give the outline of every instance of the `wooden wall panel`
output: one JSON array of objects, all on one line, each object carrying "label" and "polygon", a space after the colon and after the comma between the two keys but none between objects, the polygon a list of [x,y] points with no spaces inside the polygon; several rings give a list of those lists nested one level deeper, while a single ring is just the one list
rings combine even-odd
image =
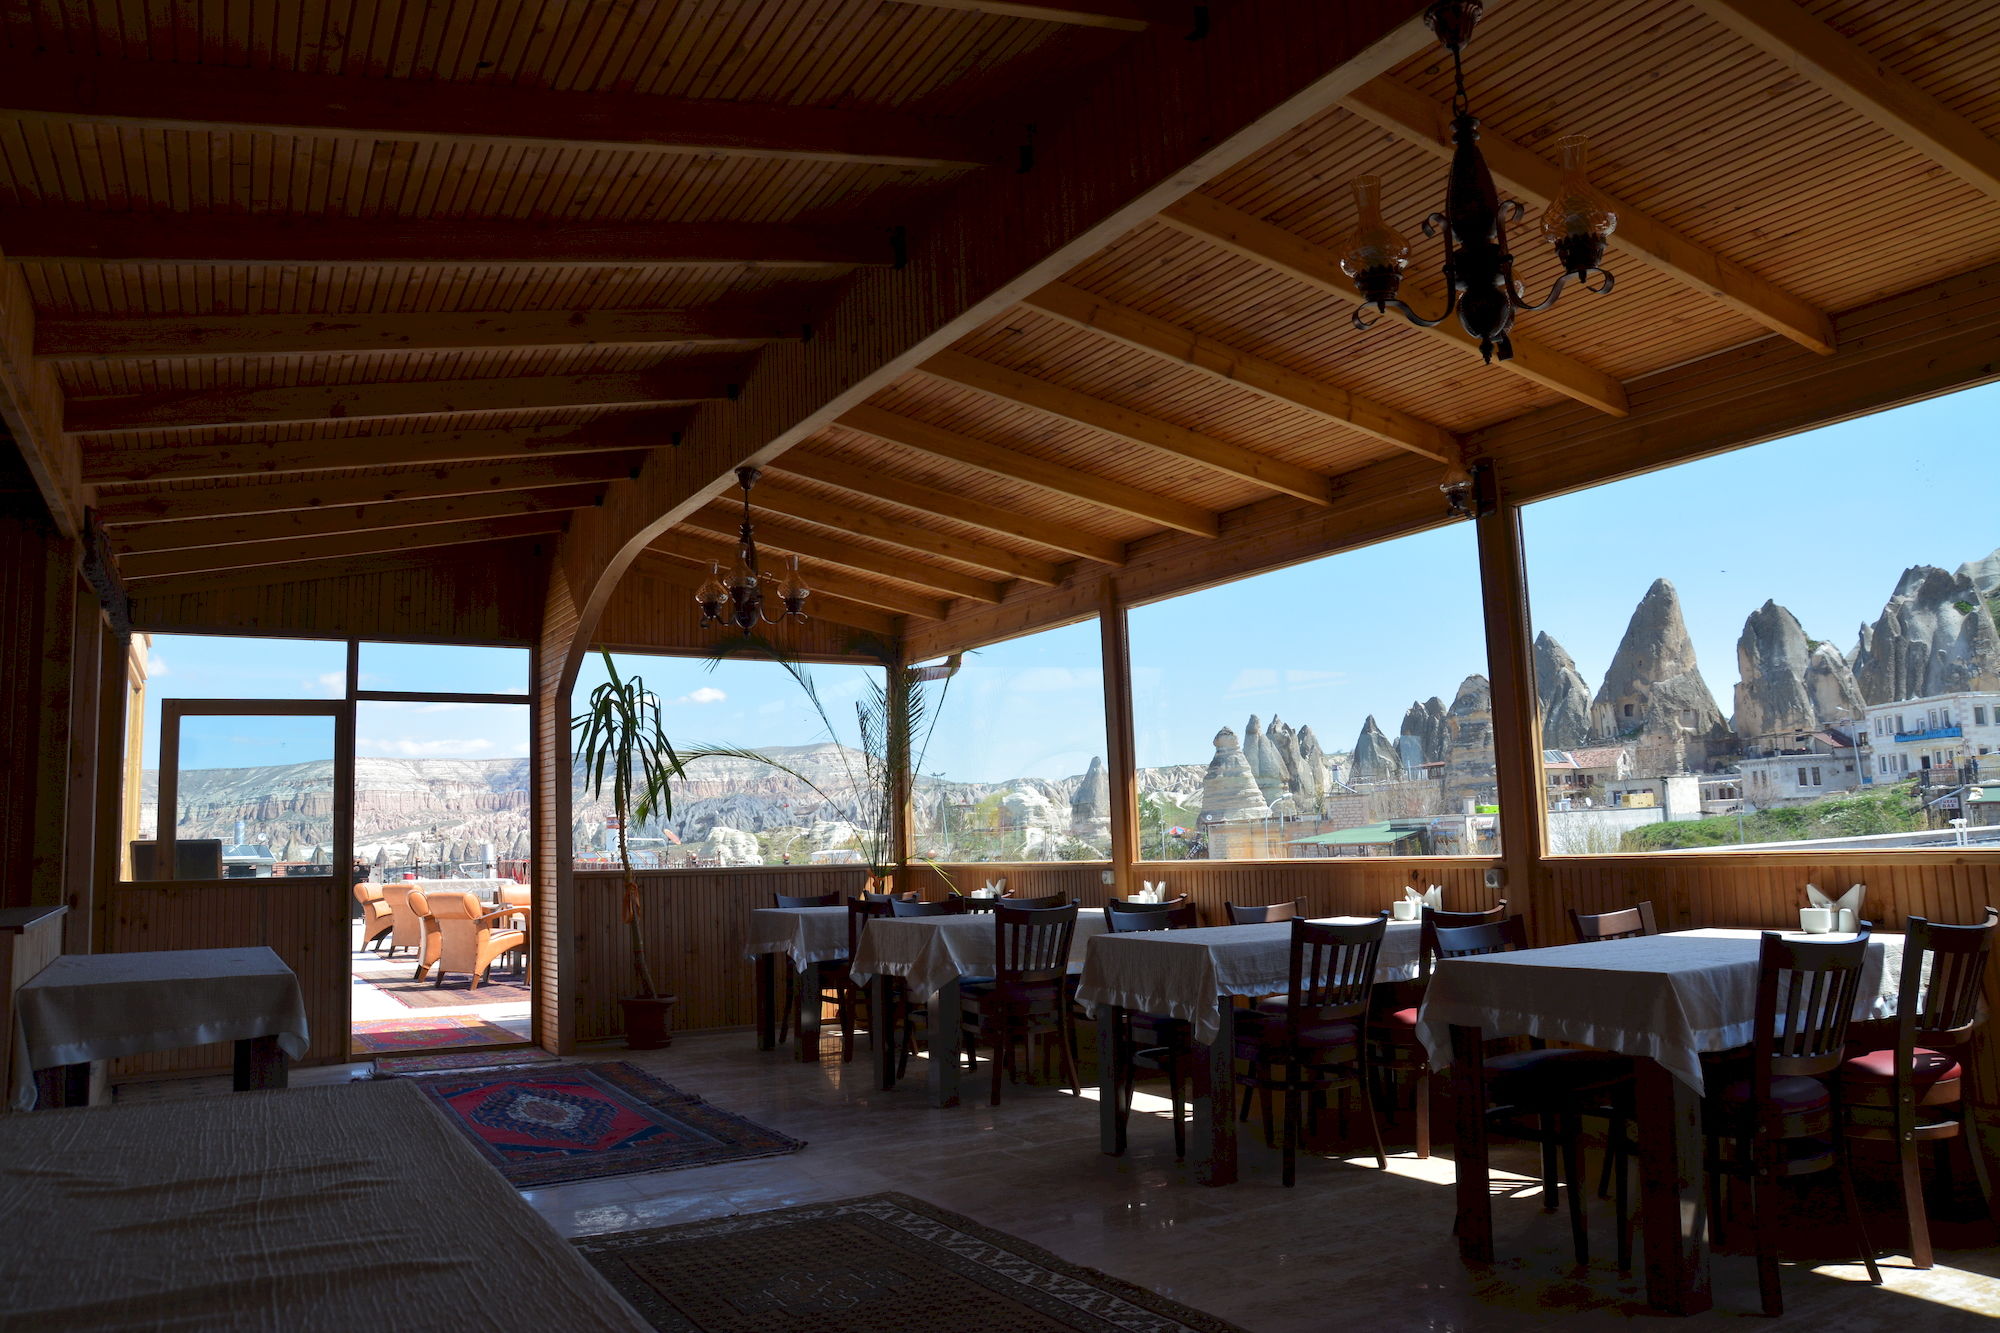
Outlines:
[{"label": "wooden wall panel", "polygon": [[[1203,924],[1226,924],[1225,903],[1275,903],[1303,897],[1312,915],[1372,915],[1386,907],[1409,884],[1444,886],[1446,908],[1456,911],[1489,908],[1499,896],[1482,885],[1488,860],[1453,858],[1319,858],[1286,862],[1233,862],[1203,861],[1138,863],[1133,879],[1167,883],[1169,894],[1189,894],[1201,910]],[[915,885],[929,899],[945,893],[945,877],[964,892],[978,887],[987,879],[1005,874],[1009,892],[1027,898],[1064,890],[1086,907],[1101,907],[1115,892],[1102,882],[1107,863],[972,864],[920,867]]]},{"label": "wooden wall panel", "polygon": [[[68,785],[72,628],[77,580],[74,545],[56,531],[39,499],[15,473],[14,460],[0,456],[0,867],[0,906],[50,905],[64,902],[66,837],[64,807]],[[0,440],[0,455],[9,448]]]}]

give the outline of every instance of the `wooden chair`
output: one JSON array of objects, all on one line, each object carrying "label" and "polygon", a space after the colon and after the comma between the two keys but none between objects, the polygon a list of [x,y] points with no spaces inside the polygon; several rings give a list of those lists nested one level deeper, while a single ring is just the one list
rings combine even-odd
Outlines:
[{"label": "wooden chair", "polygon": [[469,989],[476,990],[485,978],[492,963],[501,956],[525,945],[525,933],[498,925],[510,912],[505,908],[483,913],[478,898],[471,892],[444,892],[427,893],[425,902],[439,938],[438,976],[434,985],[441,987],[449,973],[463,973],[469,976]]},{"label": "wooden chair", "polygon": [[1311,1095],[1314,1121],[1328,1092],[1339,1089],[1344,1104],[1349,1090],[1360,1089],[1380,1168],[1386,1170],[1386,1155],[1370,1094],[1370,1057],[1364,1029],[1374,985],[1378,954],[1388,921],[1387,913],[1365,924],[1317,923],[1292,919],[1286,1003],[1281,1014],[1246,1009],[1234,1013],[1234,1058],[1247,1067],[1237,1080],[1247,1093],[1260,1092],[1266,1096],[1266,1132],[1270,1135],[1269,1094],[1283,1093],[1283,1185],[1294,1186],[1303,1097]]},{"label": "wooden chair", "polygon": [[1873,1284],[1882,1282],[1853,1187],[1835,1075],[1846,1056],[1846,1037],[1867,951],[1870,923],[1863,922],[1856,939],[1835,943],[1789,941],[1770,931],[1762,936],[1752,1045],[1706,1061],[1703,1116],[1712,1218],[1724,1219],[1722,1185],[1725,1178],[1748,1184],[1762,1306],[1768,1316],[1783,1313],[1777,1252],[1779,1242],[1776,1188],[1780,1180],[1832,1170],[1837,1174],[1852,1234]]},{"label": "wooden chair", "polygon": [[1198,926],[1198,910],[1194,904],[1183,900],[1172,904],[1151,904],[1138,907],[1113,901],[1104,908],[1107,933],[1121,933],[1194,928]]},{"label": "wooden chair", "polygon": [[[786,966],[784,996],[780,1011],[777,1041],[781,1045],[788,1039],[793,1016],[799,1002],[799,975],[796,969]],[[817,895],[792,895],[772,894],[774,909],[801,909],[819,907],[833,907],[842,905],[842,895],[838,891]]]},{"label": "wooden chair", "polygon": [[1039,910],[1070,905],[1073,901],[1066,892],[1057,892],[1051,894],[1028,898],[1008,898],[1000,900],[1003,906],[1033,910]]},{"label": "wooden chair", "polygon": [[1078,909],[1074,903],[1058,907],[1030,908],[1004,902],[994,913],[996,971],[991,981],[966,982],[962,988],[969,1050],[983,1038],[993,1045],[990,1105],[1000,1105],[1003,1073],[1013,1077],[1015,1044],[1037,1037],[1055,1037],[1064,1071],[1075,1096],[1082,1096],[1075,1058],[1068,966]]},{"label": "wooden chair", "polygon": [[352,891],[361,908],[363,949],[379,944],[386,935],[392,937],[395,925],[395,915],[387,902],[381,885],[363,881],[354,885]]},{"label": "wooden chair", "polygon": [[1508,899],[1499,899],[1494,908],[1482,911],[1464,912],[1455,912],[1425,907],[1421,918],[1436,928],[1452,929],[1478,925],[1497,923],[1508,919]]},{"label": "wooden chair", "polygon": [[[1184,1090],[1191,1075],[1192,1031],[1184,1020],[1126,1011],[1115,1035],[1117,1045],[1111,1056],[1120,1074],[1116,1121],[1117,1151],[1123,1153],[1139,1070],[1148,1069],[1166,1074],[1169,1082],[1172,1120],[1177,1159],[1185,1158]],[[1199,925],[1195,905],[1183,899],[1171,904],[1144,904],[1145,911],[1114,900],[1104,908],[1108,933],[1132,933],[1194,928]]]},{"label": "wooden chair", "polygon": [[418,936],[414,947],[418,954],[418,963],[412,980],[421,980],[440,957],[441,939],[439,929],[429,909],[425,891],[409,887],[404,898],[406,909],[417,923]]},{"label": "wooden chair", "polygon": [[1232,925],[1277,923],[1291,920],[1303,916],[1303,898],[1292,902],[1258,905],[1240,905],[1225,901],[1225,911]]},{"label": "wooden chair", "polygon": [[972,913],[992,912],[1003,902],[1012,901],[1001,898],[978,898],[957,893],[955,890],[948,894],[946,901],[956,904],[960,911]]},{"label": "wooden chair", "polygon": [[1407,1075],[1411,1091],[1415,1156],[1422,1161],[1431,1155],[1431,1072],[1427,1053],[1417,1036],[1417,1020],[1435,958],[1435,930],[1492,924],[1506,919],[1507,900],[1501,899],[1493,910],[1459,913],[1424,907],[1420,920],[1420,941],[1417,978],[1378,988],[1376,1006],[1369,1023],[1370,1040],[1375,1044],[1375,1070],[1389,1080],[1390,1123],[1394,1123],[1398,1099],[1394,1090],[1399,1075]]},{"label": "wooden chair", "polygon": [[1592,942],[1654,935],[1658,933],[1653,906],[1649,900],[1632,907],[1599,914],[1582,914],[1571,908],[1569,914],[1577,942]]},{"label": "wooden chair", "polygon": [[1988,906],[1983,923],[1965,926],[1941,925],[1913,915],[1907,918],[1899,991],[1902,1000],[1889,1046],[1852,1046],[1839,1068],[1839,1086],[1848,1137],[1896,1144],[1914,1267],[1930,1268],[1934,1264],[1917,1144],[1932,1143],[1941,1167],[1952,1139],[1963,1142],[1983,1204],[1998,1225],[2000,1217],[1983,1148],[1962,1089],[1977,1084],[1973,1063],[1975,1039],[1984,1019],[1982,994],[2000,911]]},{"label": "wooden chair", "polygon": [[399,950],[407,948],[421,953],[424,940],[425,927],[422,919],[409,904],[408,897],[414,887],[408,881],[387,881],[382,886],[384,901],[389,905],[394,925],[386,956],[394,957]]},{"label": "wooden chair", "polygon": [[1152,901],[1127,898],[1109,900],[1110,904],[1129,911],[1165,911],[1189,902],[1189,896],[1184,894],[1171,899]]},{"label": "wooden chair", "polygon": [[890,904],[893,917],[902,918],[945,916],[965,914],[966,907],[949,899],[933,902],[915,900],[893,899]]},{"label": "wooden chair", "polygon": [[841,893],[837,891],[818,895],[807,895],[801,896],[773,894],[773,907],[777,909],[801,909],[817,907],[832,907],[841,906],[843,901]]}]

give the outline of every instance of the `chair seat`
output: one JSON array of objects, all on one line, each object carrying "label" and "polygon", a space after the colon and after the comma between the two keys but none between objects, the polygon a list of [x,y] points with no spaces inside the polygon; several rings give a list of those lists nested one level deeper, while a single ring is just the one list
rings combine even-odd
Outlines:
[{"label": "chair seat", "polygon": [[[1820,1080],[1802,1076],[1786,1076],[1772,1078],[1769,1107],[1775,1112],[1786,1115],[1800,1115],[1828,1108],[1831,1104],[1831,1092]],[[1740,1114],[1752,1108],[1754,1096],[1753,1083],[1748,1077],[1727,1082],[1711,1089],[1709,1096],[1710,1104],[1725,1114]]]},{"label": "chair seat", "polygon": [[1058,1008],[1066,1002],[1065,986],[1057,981],[1005,982],[990,979],[977,984],[961,985],[961,999],[972,1007],[983,1010],[1029,1011]]},{"label": "chair seat", "polygon": [[1413,1006],[1377,1014],[1371,1018],[1371,1024],[1378,1036],[1407,1043],[1415,1041],[1420,1008]]},{"label": "chair seat", "polygon": [[[1285,1017],[1264,1014],[1252,1010],[1236,1015],[1235,1042],[1240,1058],[1252,1058],[1251,1054],[1264,1055],[1273,1050],[1283,1050],[1292,1044],[1294,1033]],[[1360,1028],[1355,1022],[1344,1020],[1330,1020],[1302,1025],[1296,1033],[1298,1044],[1303,1048],[1316,1051],[1354,1047],[1360,1043]]]},{"label": "chair seat", "polygon": [[1607,1089],[1632,1077],[1632,1059],[1613,1052],[1588,1049],[1541,1049],[1505,1053],[1487,1058],[1482,1064],[1491,1102],[1520,1105],[1552,1104],[1574,1101],[1587,1093]]},{"label": "chair seat", "polygon": [[[1845,1059],[1839,1068],[1839,1075],[1845,1082],[1893,1084],[1896,1078],[1896,1051],[1892,1048],[1874,1050]],[[1956,1083],[1962,1078],[1962,1071],[1958,1062],[1949,1055],[1923,1048],[1916,1048],[1913,1053],[1911,1072],[1913,1081],[1919,1089],[1942,1083]]]}]

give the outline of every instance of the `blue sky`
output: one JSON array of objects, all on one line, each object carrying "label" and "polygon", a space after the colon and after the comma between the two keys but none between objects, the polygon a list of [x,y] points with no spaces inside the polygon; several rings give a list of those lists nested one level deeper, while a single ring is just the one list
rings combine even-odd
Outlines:
[{"label": "blue sky", "polygon": [[[1792,609],[1808,633],[1850,651],[1859,622],[1874,620],[1905,567],[1926,562],[1950,569],[2000,547],[2000,515],[1992,501],[2000,475],[2000,386],[1990,386],[1540,503],[1524,514],[1535,624],[1561,640],[1594,690],[1636,604],[1656,576],[1675,582],[1706,680],[1726,714],[1737,677],[1733,648],[1746,616],[1769,597]],[[1472,528],[1462,523],[1135,609],[1130,617],[1139,762],[1206,762],[1218,726],[1241,729],[1249,713],[1312,725],[1328,749],[1347,749],[1368,713],[1393,736],[1410,701],[1437,694],[1448,703],[1464,675],[1486,672]],[[975,652],[947,691],[923,768],[960,780],[1077,774],[1104,746],[1096,624],[1091,621]],[[620,670],[638,669],[663,700],[674,738],[757,747],[819,740],[826,734],[787,676],[767,664],[621,656]],[[344,688],[345,648],[338,643],[176,637],[155,642],[147,762],[156,754],[158,697],[333,698]],[[526,753],[525,708],[376,704],[356,720],[360,754],[505,757]],[[525,690],[526,651],[368,644],[361,662],[364,688],[472,692]],[[290,762],[327,745],[323,727],[215,726],[209,742],[187,750],[188,766]],[[822,666],[814,672],[845,736],[864,669]],[[596,658],[587,660],[576,700],[603,675]]]}]

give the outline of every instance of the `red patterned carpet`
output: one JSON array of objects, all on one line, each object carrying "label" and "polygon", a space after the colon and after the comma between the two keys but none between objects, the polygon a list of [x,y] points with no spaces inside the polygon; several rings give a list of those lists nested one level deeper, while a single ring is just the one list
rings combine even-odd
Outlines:
[{"label": "red patterned carpet", "polygon": [[523,1035],[494,1023],[470,1015],[439,1015],[434,1017],[363,1020],[355,1022],[352,1029],[351,1050],[356,1055],[422,1051],[434,1048],[482,1045],[511,1045],[523,1042]]}]

